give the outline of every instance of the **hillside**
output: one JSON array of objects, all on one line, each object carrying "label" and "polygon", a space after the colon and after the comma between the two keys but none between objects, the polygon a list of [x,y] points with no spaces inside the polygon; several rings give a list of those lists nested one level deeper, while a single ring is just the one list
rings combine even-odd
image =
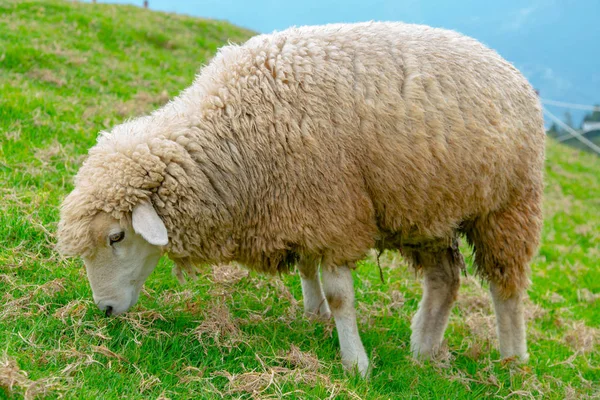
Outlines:
[{"label": "hillside", "polygon": [[409,353],[410,321],[420,298],[420,283],[395,252],[381,256],[383,283],[373,255],[360,264],[356,277],[359,323],[366,349],[376,366],[369,383],[345,375],[340,366],[334,323],[315,324],[303,319],[299,277],[267,278],[233,266],[207,268],[197,281],[179,285],[170,272],[171,263],[164,258],[148,282],[138,305],[123,317],[108,319],[94,306],[81,260],[61,258],[53,249],[60,201],[72,188],[72,179],[99,131],[160,106],[191,83],[195,73],[226,41],[241,42],[253,34],[228,23],[155,12],[129,6],[100,5],[55,1],[0,1],[0,398],[42,397],[91,398],[219,398],[223,396],[315,398],[478,397],[520,395],[561,399],[600,396],[600,266],[600,158],[552,142],[548,143],[547,180],[543,245],[534,263],[528,311],[531,362],[521,367],[499,363],[493,316],[485,287],[476,278],[466,277],[446,335],[449,352],[438,361],[423,364],[413,361]]}]

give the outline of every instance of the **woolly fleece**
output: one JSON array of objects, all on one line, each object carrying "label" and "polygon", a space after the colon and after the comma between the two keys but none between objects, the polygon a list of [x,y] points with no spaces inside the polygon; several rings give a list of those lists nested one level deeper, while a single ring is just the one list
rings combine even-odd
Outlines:
[{"label": "woolly fleece", "polygon": [[475,40],[447,30],[399,23],[360,23],[295,28],[253,38],[241,46],[227,45],[203,68],[192,85],[163,108],[102,133],[76,177],[74,190],[63,202],[58,232],[60,249],[67,254],[88,255],[94,252],[88,223],[101,210],[129,225],[133,205],[150,200],[168,229],[169,243],[163,249],[180,265],[238,261],[254,269],[271,273],[285,270],[301,259],[315,259],[328,266],[352,265],[372,247],[400,249],[419,268],[419,254],[451,247],[459,233],[474,245],[478,273],[499,284],[506,297],[527,287],[528,264],[538,245],[541,226],[542,173],[545,135],[539,99],[525,78],[508,62]]}]

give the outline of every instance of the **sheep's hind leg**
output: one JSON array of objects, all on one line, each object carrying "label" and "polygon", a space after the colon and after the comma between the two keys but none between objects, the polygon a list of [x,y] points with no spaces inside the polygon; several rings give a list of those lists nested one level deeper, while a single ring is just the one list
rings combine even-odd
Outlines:
[{"label": "sheep's hind leg", "polygon": [[316,263],[306,262],[299,263],[299,265],[304,305],[304,313],[306,317],[316,320],[327,320],[332,316],[322,288]]},{"label": "sheep's hind leg", "polygon": [[490,282],[490,290],[496,316],[497,330],[502,358],[518,357],[523,362],[528,360],[525,323],[523,313],[523,302],[529,282],[529,264],[538,247],[541,230],[542,219],[541,203],[542,191],[541,182],[530,190],[522,197],[498,211],[476,219],[471,229],[466,231],[467,237],[474,246],[475,252],[475,263],[481,272]]},{"label": "sheep's hind leg", "polygon": [[513,357],[518,357],[520,361],[525,362],[528,360],[529,356],[527,352],[526,333],[523,311],[523,294],[519,292],[507,297],[502,295],[500,286],[494,282],[490,282],[490,290],[495,310],[501,357],[505,359]]},{"label": "sheep's hind leg", "polygon": [[345,368],[349,370],[357,368],[359,373],[364,377],[368,376],[369,368],[369,362],[360,337],[358,330],[354,305],[354,294],[352,273],[350,269],[345,266],[334,268],[323,268],[322,275],[325,294],[330,308],[335,319],[340,344],[342,361]]},{"label": "sheep's hind leg", "polygon": [[411,350],[415,358],[428,358],[436,354],[442,342],[451,309],[457,297],[460,281],[460,273],[464,265],[464,261],[458,249],[458,245],[456,241],[451,248],[436,252],[429,252],[419,251],[412,254],[415,262],[422,268],[424,276],[423,285],[423,296],[417,312],[412,321]]}]

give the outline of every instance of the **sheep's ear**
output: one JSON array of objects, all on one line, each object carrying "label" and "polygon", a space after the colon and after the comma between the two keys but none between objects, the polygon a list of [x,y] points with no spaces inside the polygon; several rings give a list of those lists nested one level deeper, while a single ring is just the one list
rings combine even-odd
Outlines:
[{"label": "sheep's ear", "polygon": [[163,222],[158,215],[153,206],[149,203],[140,203],[134,207],[132,215],[132,222],[134,231],[140,235],[151,244],[156,245],[163,246],[168,243],[168,237],[167,230]]}]

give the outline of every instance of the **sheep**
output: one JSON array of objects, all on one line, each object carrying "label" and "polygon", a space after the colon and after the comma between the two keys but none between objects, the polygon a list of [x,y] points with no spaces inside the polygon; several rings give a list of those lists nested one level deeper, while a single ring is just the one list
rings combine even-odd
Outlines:
[{"label": "sheep", "polygon": [[367,376],[370,365],[357,328],[352,271],[369,249],[397,249],[423,276],[423,296],[412,322],[411,351],[415,357],[431,357],[438,351],[459,286],[464,262],[457,243],[462,235],[473,246],[476,274],[488,281],[496,315],[501,357],[528,358],[522,304],[529,282],[529,263],[539,245],[545,137],[540,104],[532,87],[512,65],[475,40],[447,30],[402,23],[373,22],[299,27],[251,38],[245,44],[224,46],[182,94],[150,115],[131,120],[101,134],[75,178],[75,188],[63,201],[58,231],[60,251],[83,258],[96,304],[108,316],[123,313],[136,303],[142,285],[165,252],[181,269],[190,270],[197,264],[239,262],[248,268],[270,274],[286,272],[297,266],[300,274],[306,315],[313,318],[335,318],[343,366]]}]

